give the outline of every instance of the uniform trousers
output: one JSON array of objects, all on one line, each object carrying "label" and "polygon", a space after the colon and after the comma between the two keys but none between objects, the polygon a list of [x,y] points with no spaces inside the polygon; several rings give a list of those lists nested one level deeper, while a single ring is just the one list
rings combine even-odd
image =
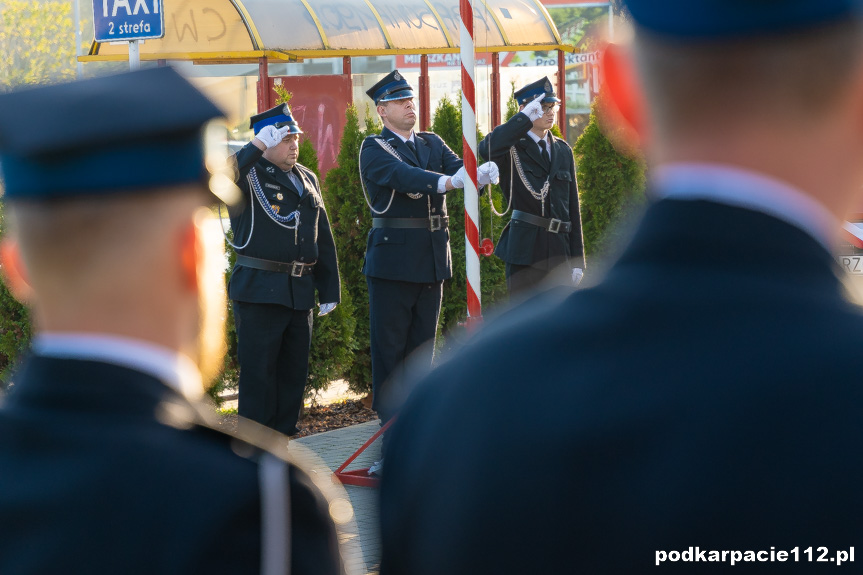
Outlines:
[{"label": "uniform trousers", "polygon": [[374,396],[372,408],[377,412],[383,425],[398,412],[402,399],[400,382],[404,361],[409,357],[419,365],[430,366],[434,355],[434,343],[441,306],[443,282],[419,283],[390,280],[367,276],[370,310],[370,337]]},{"label": "uniform trousers", "polygon": [[294,435],[298,430],[296,426],[303,401],[305,387],[308,377],[309,356],[312,332],[313,316],[312,310],[295,310],[281,305],[233,301],[233,307],[238,343],[238,359],[240,364],[238,413],[242,417],[248,418],[287,435]]},{"label": "uniform trousers", "polygon": [[506,263],[505,270],[507,289],[510,296],[525,294],[534,289],[544,281],[549,274],[549,270],[537,268],[531,266]]}]

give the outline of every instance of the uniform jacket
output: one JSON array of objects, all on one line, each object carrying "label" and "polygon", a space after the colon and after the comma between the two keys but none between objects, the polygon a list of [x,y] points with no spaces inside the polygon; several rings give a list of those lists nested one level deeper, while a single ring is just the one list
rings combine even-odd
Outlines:
[{"label": "uniform jacket", "polygon": [[[367,137],[362,145],[360,161],[362,178],[374,209],[380,212],[386,209],[392,196],[391,207],[382,214],[372,212],[372,218],[420,218],[428,220],[430,215],[447,217],[446,196],[437,192],[438,181],[441,175],[453,175],[464,163],[436,134],[428,132],[415,132],[416,160],[406,143],[385,127],[381,134]],[[425,283],[441,281],[452,277],[452,263],[449,242],[449,231],[445,225],[436,231],[423,229],[372,228],[369,233],[363,273],[368,276],[392,280]],[[393,156],[378,144],[376,140],[386,141],[400,155],[403,161]],[[416,199],[407,194],[419,195]]]},{"label": "uniform jacket", "polygon": [[[655,562],[657,550],[791,550],[797,545],[799,562],[776,563],[775,572],[812,573],[814,564],[801,555],[811,541],[821,541],[831,556],[863,539],[863,461],[855,455],[863,451],[863,312],[846,298],[838,266],[825,248],[802,230],[765,214],[706,201],[661,200],[648,209],[631,242],[600,284],[553,301],[533,301],[488,324],[472,344],[432,373],[412,395],[393,428],[381,493],[382,547],[381,575],[561,573],[736,573],[742,565]],[[554,402],[539,410],[524,410],[524,385],[537,380]],[[767,563],[747,563],[743,571],[774,571]]]},{"label": "uniform jacket", "polygon": [[[578,194],[572,150],[564,140],[553,136],[550,171],[544,164],[538,146],[527,134],[533,125],[527,116],[520,112],[488,134],[479,145],[479,153],[484,159],[496,162],[500,170],[500,184],[506,199],[512,193],[512,209],[547,218],[553,218],[572,223],[572,232],[553,234],[537,226],[519,221],[510,221],[502,232],[495,251],[496,255],[508,263],[550,269],[568,260],[572,267],[584,267],[584,255]],[[513,145],[520,160],[526,177],[535,191],[539,192],[546,180],[550,176],[550,186],[543,215],[541,202],[533,197],[522,182],[510,157],[510,149]]]},{"label": "uniform jacket", "polygon": [[[283,171],[262,157],[263,152],[252,144],[248,144],[235,155],[238,174],[238,185],[243,193],[243,203],[230,209],[231,222],[235,245],[242,246],[253,232],[250,243],[237,253],[257,258],[287,263],[296,261],[306,263],[316,262],[313,274],[295,278],[289,273],[255,269],[235,264],[229,284],[229,297],[233,300],[255,303],[280,304],[296,310],[311,310],[315,305],[315,289],[320,303],[336,303],[340,301],[340,285],[334,240],[316,176],[311,171],[298,163],[293,170],[304,184],[303,197],[298,195],[293,185]],[[250,196],[249,172],[253,167],[267,200],[280,216],[285,216],[298,209],[300,213],[300,224],[297,233],[274,222],[266,213],[256,198]],[[252,217],[254,213],[254,228],[252,232]]]},{"label": "uniform jacket", "polygon": [[[107,363],[33,356],[15,379],[15,386],[0,409],[0,561],[0,574],[61,574],[121,573],[134,575],[207,573],[258,574],[261,567],[261,496],[259,490],[259,463],[265,450],[207,427],[202,409],[151,375]],[[290,493],[292,569],[293,574],[343,573],[335,533],[326,501],[304,472],[290,465]]]}]

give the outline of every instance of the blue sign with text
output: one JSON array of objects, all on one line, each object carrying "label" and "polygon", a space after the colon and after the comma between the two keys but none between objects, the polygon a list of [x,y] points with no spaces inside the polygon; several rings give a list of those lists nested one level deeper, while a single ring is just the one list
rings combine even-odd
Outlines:
[{"label": "blue sign with text", "polygon": [[106,42],[127,41],[160,38],[164,35],[163,0],[93,0],[95,40],[99,42]]}]

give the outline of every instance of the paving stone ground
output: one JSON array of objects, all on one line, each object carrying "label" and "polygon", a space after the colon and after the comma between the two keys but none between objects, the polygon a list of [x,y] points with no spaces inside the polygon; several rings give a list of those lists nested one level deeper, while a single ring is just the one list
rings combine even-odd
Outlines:
[{"label": "paving stone ground", "polygon": [[[380,536],[378,526],[378,489],[348,485],[344,487],[353,507],[356,526],[356,533],[343,533],[342,538],[345,548],[345,560],[350,574],[367,575],[377,575],[380,561]],[[315,454],[320,458],[319,467],[313,471],[319,474],[331,474],[372,436],[379,428],[379,421],[375,420],[362,424],[300,438],[290,442],[301,445]],[[380,441],[379,439],[353,461],[348,470],[368,467],[376,460],[380,458]]]}]

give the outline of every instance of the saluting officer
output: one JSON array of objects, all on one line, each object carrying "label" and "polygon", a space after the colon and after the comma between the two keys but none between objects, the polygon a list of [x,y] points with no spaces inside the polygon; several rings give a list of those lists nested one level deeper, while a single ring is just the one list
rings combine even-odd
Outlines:
[{"label": "saluting officer", "polygon": [[544,78],[523,87],[514,93],[520,112],[488,134],[479,145],[479,153],[484,158],[493,160],[500,166],[502,190],[513,210],[511,220],[501,234],[495,253],[506,262],[505,270],[508,290],[511,295],[532,289],[548,277],[551,272],[567,263],[573,284],[577,285],[582,278],[585,262],[574,160],[572,150],[565,140],[556,137],[550,132],[559,101],[548,78]]},{"label": "saluting officer", "polygon": [[292,117],[288,104],[283,104],[254,116],[249,121],[256,137],[235,155],[239,187],[243,192],[243,203],[229,211],[237,256],[229,285],[229,296],[232,300],[238,340],[239,378],[239,415],[291,436],[298,433],[297,423],[306,385],[316,292],[320,303],[320,316],[332,311],[340,300],[340,285],[335,245],[317,178],[312,171],[298,163],[300,126]]},{"label": "saluting officer", "polygon": [[0,411],[0,573],[246,574],[277,573],[338,575],[344,572],[328,503],[307,473],[285,461],[286,438],[262,426],[248,426],[232,437],[212,427],[213,409],[197,401],[223,359],[225,294],[223,277],[224,243],[210,207],[217,200],[208,190],[201,129],[208,120],[222,115],[215,105],[169,67],[20,91],[0,96],[0,154],[7,224],[0,253],[7,282],[17,297],[33,305],[34,345]]},{"label": "saluting officer", "polygon": [[[450,254],[446,192],[464,186],[465,174],[462,161],[434,132],[413,132],[416,119],[413,89],[396,69],[365,92],[373,101],[384,126],[381,134],[367,137],[360,148],[360,168],[366,199],[370,206],[373,224],[369,234],[363,272],[367,277],[370,306],[370,327],[374,400],[373,407],[384,423],[390,419],[397,408],[387,395],[386,382],[404,359],[422,347],[422,361],[430,364],[433,357],[433,346],[441,304],[443,281],[452,277],[452,262]],[[496,175],[496,165],[489,163],[480,167],[480,184],[488,183]]]}]

